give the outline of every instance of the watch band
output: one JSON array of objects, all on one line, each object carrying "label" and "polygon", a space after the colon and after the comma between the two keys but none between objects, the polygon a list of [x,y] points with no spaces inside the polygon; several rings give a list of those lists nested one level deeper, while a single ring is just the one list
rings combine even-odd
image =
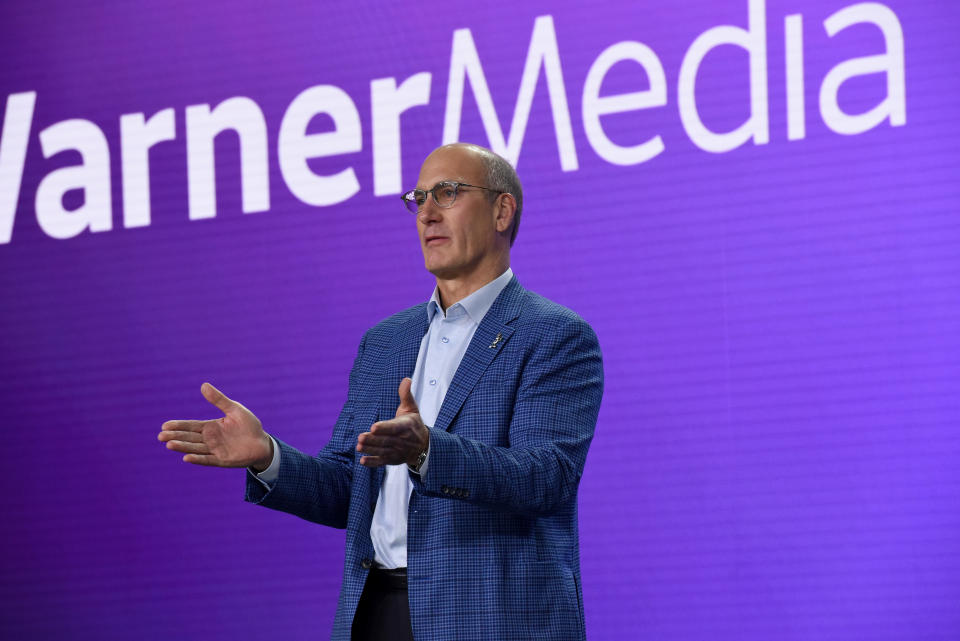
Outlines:
[{"label": "watch band", "polygon": [[414,472],[419,474],[420,469],[426,460],[427,456],[427,450],[422,451],[418,457],[415,465],[411,466],[411,468]]}]

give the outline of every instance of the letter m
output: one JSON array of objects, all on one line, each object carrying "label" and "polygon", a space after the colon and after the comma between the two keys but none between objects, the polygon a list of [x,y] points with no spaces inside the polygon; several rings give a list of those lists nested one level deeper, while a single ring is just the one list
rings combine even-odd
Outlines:
[{"label": "letter m", "polygon": [[453,39],[443,135],[443,144],[456,142],[459,138],[465,77],[469,79],[479,110],[480,115],[491,149],[516,166],[529,117],[540,68],[544,67],[562,170],[567,171],[579,169],[552,16],[547,15],[536,18],[521,80],[509,136],[505,139],[470,30],[466,28],[455,30]]}]

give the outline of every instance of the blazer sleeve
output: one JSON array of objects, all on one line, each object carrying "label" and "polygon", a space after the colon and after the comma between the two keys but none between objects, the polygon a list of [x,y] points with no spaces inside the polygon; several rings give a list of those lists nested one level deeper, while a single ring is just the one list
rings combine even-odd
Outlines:
[{"label": "blazer sleeve", "polygon": [[356,439],[353,419],[363,394],[362,389],[365,378],[362,373],[367,335],[361,342],[350,375],[348,397],[335,425],[331,439],[316,456],[310,456],[277,439],[280,450],[279,476],[268,489],[248,471],[247,476],[245,501],[293,514],[309,521],[339,528],[346,528],[350,498]]},{"label": "blazer sleeve", "polygon": [[603,385],[602,358],[597,338],[591,327],[577,316],[569,314],[556,326],[539,327],[539,340],[523,368],[509,426],[509,447],[495,446],[443,430],[430,429],[430,466],[423,478],[411,473],[416,490],[427,495],[466,501],[499,510],[542,515],[553,513],[574,499],[598,417]]}]

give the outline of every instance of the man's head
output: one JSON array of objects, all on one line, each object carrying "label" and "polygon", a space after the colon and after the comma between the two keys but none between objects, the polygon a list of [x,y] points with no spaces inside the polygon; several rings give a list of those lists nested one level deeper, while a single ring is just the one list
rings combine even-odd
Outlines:
[{"label": "man's head", "polygon": [[[522,190],[515,171],[507,161],[485,148],[469,144],[458,143],[440,147],[430,154],[422,165],[417,188],[429,192],[440,183],[458,183],[454,190],[446,189],[445,195],[428,193],[417,215],[417,225],[426,268],[440,280],[478,279],[487,282],[498,276],[509,264],[509,251],[517,232],[522,201]],[[441,196],[442,203],[455,193],[452,206],[444,207],[438,205],[434,196]]]}]

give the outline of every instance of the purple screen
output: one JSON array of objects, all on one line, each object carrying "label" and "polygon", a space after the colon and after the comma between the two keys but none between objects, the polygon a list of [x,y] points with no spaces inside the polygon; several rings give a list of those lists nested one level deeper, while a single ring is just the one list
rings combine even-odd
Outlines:
[{"label": "purple screen", "polygon": [[596,328],[604,355],[606,389],[578,500],[587,637],[678,641],[960,639],[960,324],[960,118],[960,8],[953,2],[813,0],[555,3],[171,2],[7,2],[0,4],[0,406],[4,459],[0,637],[7,639],[317,639],[329,635],[342,571],[344,534],[242,502],[244,471],[191,467],[155,440],[164,419],[217,417],[198,391],[207,380],[253,410],[272,434],[310,453],[324,446],[346,394],[348,373],[362,333],[384,317],[430,297],[433,279],[424,269],[413,220],[396,196],[415,185],[421,160],[437,145],[459,139],[490,146],[515,164],[525,185],[525,209],[511,264],[522,285],[575,310]]}]

